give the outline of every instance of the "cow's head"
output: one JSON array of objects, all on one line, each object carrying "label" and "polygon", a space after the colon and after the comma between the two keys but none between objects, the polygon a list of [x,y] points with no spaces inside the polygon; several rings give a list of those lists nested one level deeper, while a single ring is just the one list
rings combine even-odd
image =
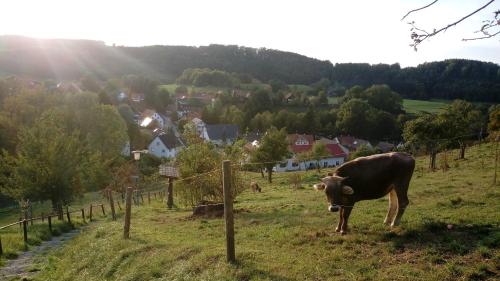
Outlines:
[{"label": "cow's head", "polygon": [[346,177],[342,177],[336,176],[330,173],[327,176],[321,179],[321,183],[315,184],[314,187],[317,190],[324,190],[329,204],[328,209],[331,212],[337,212],[344,203],[344,199],[346,195],[350,195],[354,194],[354,190],[349,186],[345,185]]}]

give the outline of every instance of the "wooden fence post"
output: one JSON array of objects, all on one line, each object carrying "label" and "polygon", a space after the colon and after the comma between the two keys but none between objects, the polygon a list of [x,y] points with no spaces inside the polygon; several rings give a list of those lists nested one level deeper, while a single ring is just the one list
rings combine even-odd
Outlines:
[{"label": "wooden fence post", "polygon": [[140,193],[139,192],[140,195],[141,201],[144,205],[144,200],[143,195],[141,190]]},{"label": "wooden fence post", "polygon": [[68,222],[71,226],[72,225],[70,215],[69,208],[70,207],[66,206],[66,210]]},{"label": "wooden fence post", "polygon": [[1,236],[0,238],[0,256],[3,255],[3,249],[2,245]]},{"label": "wooden fence post", "polygon": [[93,213],[92,210],[93,212],[92,206],[93,208],[92,204],[90,204],[89,217],[89,221],[92,221],[92,217]]},{"label": "wooden fence post", "polygon": [[152,203],[151,202],[150,190],[149,192],[148,190],[147,196],[148,200],[148,204]]},{"label": "wooden fence post", "polygon": [[495,147],[495,161],[494,170],[493,185],[496,185],[497,179],[497,174],[498,160],[499,156],[498,151],[498,145],[499,141],[497,136]]},{"label": "wooden fence post", "polygon": [[120,202],[121,201],[117,201],[117,204],[120,211],[122,210],[122,208]]},{"label": "wooden fence post", "polygon": [[85,220],[85,211],[83,207],[81,210],[81,212],[83,223],[87,222]]},{"label": "wooden fence post", "polygon": [[157,196],[155,191],[154,194],[154,199],[157,199]]},{"label": "wooden fence post", "polygon": [[28,237],[27,234],[27,221],[25,218],[23,221],[23,235],[25,247],[27,248]]},{"label": "wooden fence post", "polygon": [[169,181],[167,191],[167,205],[168,209],[172,209],[173,205],[173,180],[175,180],[171,177],[168,177]]},{"label": "wooden fence post", "polygon": [[233,201],[231,189],[231,162],[228,160],[223,160],[223,183],[224,205],[224,209],[225,229],[226,239],[227,261],[233,263],[236,261],[235,256],[234,227],[233,206]]},{"label": "wooden fence post", "polygon": [[44,221],[44,212],[41,212],[41,218],[43,224]]},{"label": "wooden fence post", "polygon": [[124,238],[127,239],[130,237],[130,225],[131,213],[132,195],[133,189],[132,187],[128,187],[126,193],[126,200],[125,213],[124,232]]},{"label": "wooden fence post", "polygon": [[112,216],[112,220],[115,221],[116,219],[116,215],[114,205],[113,192],[110,188],[109,191],[109,197],[110,205]]},{"label": "wooden fence post", "polygon": [[102,211],[104,217],[105,215],[105,213],[104,204],[101,204],[101,207]]},{"label": "wooden fence post", "polygon": [[49,214],[47,218],[48,222],[48,225],[50,233],[52,234],[52,224],[51,215]]}]

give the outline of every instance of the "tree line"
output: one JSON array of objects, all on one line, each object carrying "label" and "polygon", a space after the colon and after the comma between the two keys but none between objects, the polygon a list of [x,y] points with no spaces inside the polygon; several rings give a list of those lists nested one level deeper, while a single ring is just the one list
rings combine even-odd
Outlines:
[{"label": "tree line", "polygon": [[[262,48],[258,49],[239,46],[212,45],[199,47],[177,46],[158,46],[138,47],[106,46],[102,42],[83,40],[37,40],[29,38],[12,36],[1,36],[2,53],[7,55],[0,56],[0,75],[18,75],[40,79],[75,80],[89,73],[101,80],[120,77],[131,74],[143,76],[166,83],[171,83],[187,69],[204,68],[238,74],[242,77],[249,76],[264,82],[272,80],[281,81],[286,84],[312,84],[324,79],[332,81],[331,91],[341,92],[356,85],[367,87],[376,84],[387,84],[404,98],[427,99],[435,98],[448,99],[462,99],[472,101],[498,103],[500,98],[500,68],[498,64],[462,59],[453,59],[426,63],[413,67],[402,68],[397,64],[340,63],[333,65],[328,61],[322,61],[293,53]],[[210,83],[199,80],[201,84]]]}]

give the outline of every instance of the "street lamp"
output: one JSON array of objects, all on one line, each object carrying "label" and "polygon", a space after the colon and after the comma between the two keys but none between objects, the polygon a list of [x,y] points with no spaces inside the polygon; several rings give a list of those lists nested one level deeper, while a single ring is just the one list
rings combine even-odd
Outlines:
[{"label": "street lamp", "polygon": [[137,175],[132,177],[134,179],[135,183],[135,189],[136,187],[135,196],[135,202],[137,206],[139,203],[138,183],[139,179],[139,169],[138,162],[140,159],[142,154],[148,153],[148,150],[137,150],[132,152],[135,161],[136,171]]}]

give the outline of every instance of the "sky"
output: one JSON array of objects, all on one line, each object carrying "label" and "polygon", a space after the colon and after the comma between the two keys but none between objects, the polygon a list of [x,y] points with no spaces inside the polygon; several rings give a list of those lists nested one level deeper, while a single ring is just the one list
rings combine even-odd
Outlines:
[{"label": "sky", "polygon": [[493,39],[463,42],[461,38],[477,36],[474,32],[479,29],[484,19],[492,18],[492,11],[500,9],[500,1],[496,1],[485,10],[443,33],[422,44],[416,53],[410,46],[410,26],[406,23],[413,20],[420,27],[430,30],[441,27],[462,17],[489,0],[441,0],[431,7],[414,14],[405,20],[400,19],[410,10],[428,4],[432,0],[308,0],[302,1],[288,0],[254,0],[250,1],[230,0],[194,0],[158,1],[148,0],[135,1],[129,0],[7,0],[1,2],[0,35],[20,35],[43,38],[89,39],[103,41],[109,45],[141,46],[150,45],[185,45],[196,46],[213,44],[238,45],[258,48],[262,47],[294,52],[334,63],[353,62],[384,63],[399,63],[403,66],[413,66],[421,63],[452,58],[463,58],[494,62],[500,64],[500,36]]}]

